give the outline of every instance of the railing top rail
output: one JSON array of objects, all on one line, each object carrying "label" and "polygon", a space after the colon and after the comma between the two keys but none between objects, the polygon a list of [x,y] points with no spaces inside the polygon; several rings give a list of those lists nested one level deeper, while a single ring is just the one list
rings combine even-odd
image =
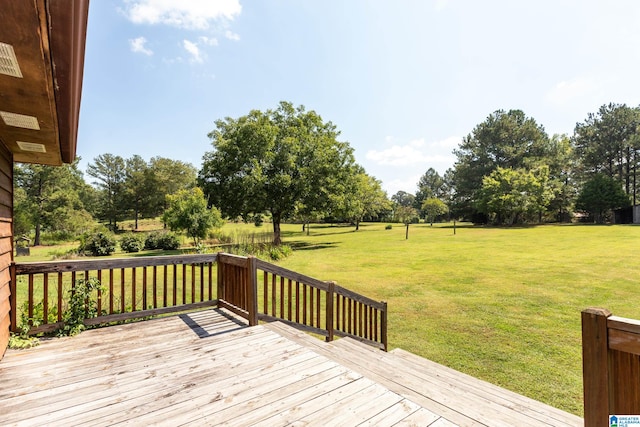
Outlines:
[{"label": "railing top rail", "polygon": [[267,262],[259,259],[257,259],[257,268],[267,272],[279,275],[289,279],[293,280],[309,285],[313,286],[321,290],[326,291],[330,288],[329,287],[328,283],[296,272],[273,264]]},{"label": "railing top rail", "polygon": [[78,260],[62,260],[42,262],[15,263],[15,270],[17,275],[44,273],[71,272],[76,271],[99,270],[153,266],[158,266],[184,264],[198,264],[202,263],[215,262],[217,258],[217,254],[188,254],[184,255],[147,256],[135,258],[121,258]]},{"label": "railing top rail", "polygon": [[610,329],[615,329],[619,330],[633,333],[640,334],[640,320],[626,318],[615,316],[610,316],[607,320],[607,327]]}]

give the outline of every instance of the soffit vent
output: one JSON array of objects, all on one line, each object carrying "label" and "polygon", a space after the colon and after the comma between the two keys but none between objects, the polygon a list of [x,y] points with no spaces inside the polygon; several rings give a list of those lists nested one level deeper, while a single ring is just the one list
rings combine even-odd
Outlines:
[{"label": "soffit vent", "polygon": [[44,145],[43,144],[35,143],[20,141],[16,141],[17,144],[22,151],[35,152],[46,153],[46,149]]},{"label": "soffit vent", "polygon": [[4,74],[10,76],[22,78],[23,77],[12,45],[0,42],[0,74]]},{"label": "soffit vent", "polygon": [[37,118],[32,116],[25,115],[2,111],[0,111],[0,115],[7,126],[11,126],[35,130],[40,130],[39,124]]}]

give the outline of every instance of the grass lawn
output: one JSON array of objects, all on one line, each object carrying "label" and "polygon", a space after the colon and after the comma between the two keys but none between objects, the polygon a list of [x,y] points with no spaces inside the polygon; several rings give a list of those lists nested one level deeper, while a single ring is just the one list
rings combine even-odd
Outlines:
[{"label": "grass lawn", "polygon": [[[606,308],[619,316],[640,319],[640,274],[636,252],[640,244],[640,226],[552,225],[518,228],[493,228],[458,226],[455,236],[451,224],[411,224],[408,241],[403,226],[395,223],[390,231],[383,224],[361,224],[360,232],[346,226],[312,225],[310,236],[302,232],[301,225],[283,225],[283,240],[296,249],[292,255],[277,264],[322,280],[333,280],[345,287],[374,299],[387,301],[389,308],[389,338],[391,348],[398,347],[570,412],[582,415],[582,387],[580,313],[585,307],[596,306]],[[244,224],[227,224],[222,231],[228,234],[261,233],[271,231],[271,224],[266,223],[261,227]],[[66,247],[32,247],[32,257],[17,258],[18,262],[51,259],[50,253],[65,252]]]},{"label": "grass lawn", "polygon": [[451,225],[412,224],[406,241],[404,227],[394,224],[393,230],[384,230],[385,224],[364,224],[357,233],[353,227],[312,226],[310,237],[302,234],[299,226],[285,226],[285,242],[298,248],[292,256],[280,262],[283,266],[323,280],[334,280],[343,286],[389,304],[389,338],[391,347],[399,347],[464,372],[573,413],[582,415],[582,385],[580,311],[589,306],[603,307],[622,317],[640,318],[640,274],[636,252],[640,246],[640,226],[553,225],[523,228],[494,228],[458,227],[455,236]]}]

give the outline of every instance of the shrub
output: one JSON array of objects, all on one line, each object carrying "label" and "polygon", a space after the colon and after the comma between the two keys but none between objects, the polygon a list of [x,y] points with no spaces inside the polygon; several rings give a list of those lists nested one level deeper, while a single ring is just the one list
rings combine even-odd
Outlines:
[{"label": "shrub", "polygon": [[142,237],[134,234],[129,234],[122,237],[120,241],[120,246],[123,251],[130,253],[138,252],[144,248],[145,244]]},{"label": "shrub", "polygon": [[99,232],[86,238],[84,244],[81,243],[80,252],[84,252],[88,251],[94,256],[107,256],[112,254],[115,250],[116,241],[110,234]]},{"label": "shrub", "polygon": [[385,227],[385,230],[390,230],[392,229],[392,225],[391,224],[387,224]]},{"label": "shrub", "polygon": [[178,238],[175,234],[168,232],[153,232],[148,234],[145,240],[144,245],[144,249],[154,249],[171,250],[175,250],[179,248],[180,242]]}]

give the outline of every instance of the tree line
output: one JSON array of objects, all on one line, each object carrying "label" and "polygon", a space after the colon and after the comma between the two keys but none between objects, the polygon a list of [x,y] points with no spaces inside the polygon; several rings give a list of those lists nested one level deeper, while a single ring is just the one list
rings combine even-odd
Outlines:
[{"label": "tree line", "polygon": [[570,221],[576,212],[596,222],[610,221],[613,210],[636,204],[638,196],[637,178],[640,144],[640,108],[611,103],[603,106],[595,113],[590,113],[584,122],[577,123],[573,135],[548,135],[540,124],[520,110],[498,110],[473,129],[454,152],[456,159],[455,165],[442,176],[430,168],[420,180],[411,205],[416,208],[423,207],[424,200],[435,197],[445,203],[453,217],[467,219],[479,223],[507,224]]},{"label": "tree line", "polygon": [[77,163],[55,167],[24,164],[15,165],[14,223],[16,235],[35,233],[35,245],[40,244],[41,230],[77,236],[99,219],[115,231],[123,219],[133,219],[138,228],[138,218],[160,217],[169,210],[169,203],[194,199],[182,205],[215,207],[223,217],[261,223],[263,215],[269,216],[273,225],[275,244],[281,241],[280,223],[295,219],[306,227],[311,222],[321,220],[350,221],[357,229],[362,220],[393,220],[408,223],[421,217],[431,222],[443,217],[503,224],[570,220],[575,211],[587,214],[597,222],[608,220],[611,210],[637,203],[637,171],[640,146],[640,109],[620,104],[607,104],[575,126],[574,135],[548,135],[540,124],[520,110],[497,110],[470,132],[455,151],[456,163],[442,177],[432,167],[420,178],[415,195],[401,190],[389,198],[379,181],[356,163],[349,143],[339,140],[340,133],[334,124],[302,106],[281,102],[274,110],[253,110],[243,117],[219,119],[209,136],[213,149],[204,154],[201,169],[177,160],[155,157],[147,162],[137,154],[127,159],[111,154],[98,155],[86,168],[93,185],[87,184]]}]

